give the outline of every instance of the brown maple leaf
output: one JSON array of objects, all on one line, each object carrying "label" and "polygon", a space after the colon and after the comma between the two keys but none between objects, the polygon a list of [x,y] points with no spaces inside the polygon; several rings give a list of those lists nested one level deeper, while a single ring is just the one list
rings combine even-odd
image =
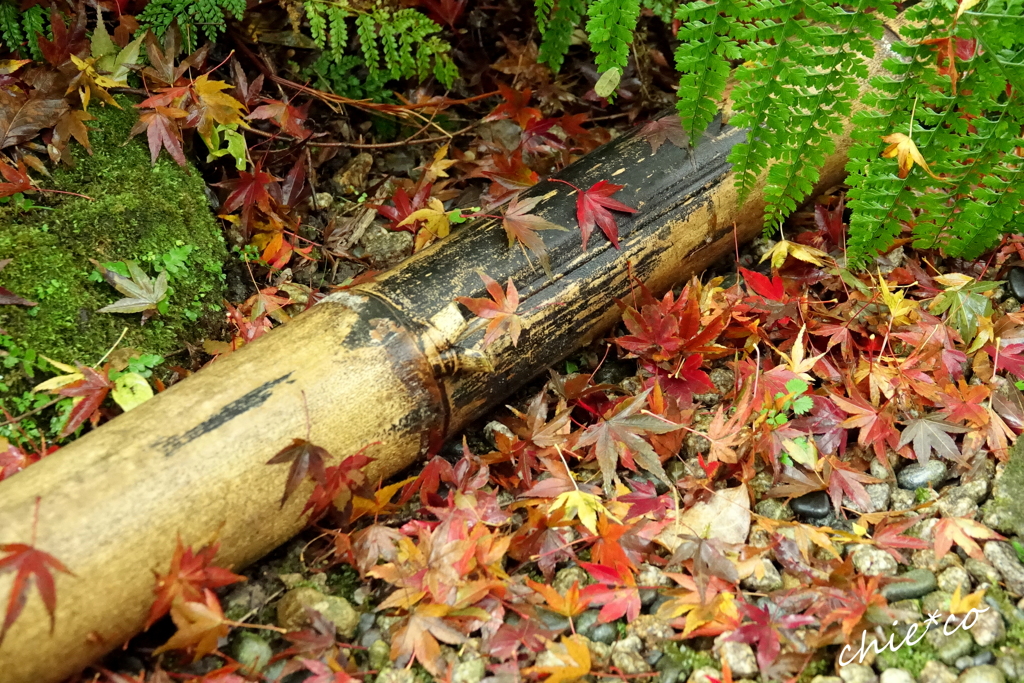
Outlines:
[{"label": "brown maple leaf", "polygon": [[291,461],[291,465],[281,503],[282,507],[309,473],[313,480],[321,486],[326,488],[328,484],[324,463],[326,458],[330,458],[330,453],[325,449],[300,438],[296,438],[291,443],[276,454],[267,464],[277,464]]},{"label": "brown maple leaf", "polygon": [[566,228],[552,223],[541,217],[530,213],[543,197],[535,197],[521,201],[516,197],[511,201],[506,209],[502,220],[502,224],[509,239],[510,248],[517,239],[523,246],[533,252],[538,258],[546,274],[552,278],[552,274],[549,258],[543,240],[536,232],[542,230],[566,230]]}]

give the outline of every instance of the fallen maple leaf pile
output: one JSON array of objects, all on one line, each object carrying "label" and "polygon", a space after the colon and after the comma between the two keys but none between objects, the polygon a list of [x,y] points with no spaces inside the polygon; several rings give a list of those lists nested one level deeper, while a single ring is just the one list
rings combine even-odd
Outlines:
[{"label": "fallen maple leaf pile", "polygon": [[[1024,421],[1024,396],[1011,379],[1017,367],[996,357],[1024,337],[1024,313],[983,308],[966,334],[962,312],[932,313],[950,293],[984,280],[984,263],[965,268],[976,277],[931,276],[913,254],[887,272],[855,275],[835,263],[839,248],[821,228],[764,253],[782,267],[691,283],[658,299],[637,282],[635,298],[621,302],[625,331],[573,360],[566,375],[554,371],[530,399],[487,427],[487,447],[477,438],[429,459],[418,475],[380,487],[358,475],[372,454],[333,454],[300,438],[267,464],[291,463],[282,495],[294,495],[308,478],[315,484],[307,508],[318,531],[305,545],[306,572],[330,576],[346,565],[361,579],[352,599],[378,614],[377,630],[330,623],[311,610],[307,628],[285,632],[266,676],[304,670],[320,681],[349,681],[366,673],[370,658],[385,655],[394,667],[420,666],[436,678],[450,680],[469,647],[491,676],[571,682],[594,672],[622,676],[632,659],[607,648],[602,624],[619,625],[648,654],[668,658],[707,637],[717,637],[715,668],[715,676],[794,680],[804,671],[830,669],[840,645],[878,637],[900,617],[886,598],[902,567],[939,571],[948,554],[988,564],[991,544],[1006,538],[981,520],[977,503],[958,504],[971,482],[988,482]],[[242,578],[215,567],[215,544],[194,552],[179,545],[169,572],[159,577],[150,622],[169,611],[178,631],[158,652],[182,651],[185,659],[162,654],[153,673],[205,655],[218,668],[201,681],[241,681],[249,667],[218,650],[227,635],[247,626],[225,617],[214,590]],[[492,298],[462,302],[490,322],[490,338],[518,332],[516,291],[483,276]],[[981,599],[967,579],[941,614],[964,614]],[[824,500],[819,512],[785,500]],[[64,568],[44,553],[38,571]],[[33,548],[9,546],[8,558],[25,557]],[[735,656],[735,647],[750,647],[750,660]]]}]

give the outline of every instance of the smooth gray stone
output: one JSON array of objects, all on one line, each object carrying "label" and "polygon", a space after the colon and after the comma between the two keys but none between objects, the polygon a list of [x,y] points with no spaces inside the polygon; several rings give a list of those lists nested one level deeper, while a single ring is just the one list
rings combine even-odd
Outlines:
[{"label": "smooth gray stone", "polygon": [[803,495],[790,501],[790,507],[795,514],[808,518],[815,519],[820,519],[826,517],[829,513],[831,509],[831,502],[827,494],[823,491],[817,491]]},{"label": "smooth gray stone", "polygon": [[946,465],[940,460],[934,458],[925,463],[912,463],[903,468],[896,477],[899,485],[902,489],[913,490],[926,487],[930,485],[934,487],[946,479],[948,471]]},{"label": "smooth gray stone", "polygon": [[881,589],[881,593],[891,603],[896,601],[921,597],[935,590],[937,583],[936,574],[926,569],[913,569],[897,577],[903,579],[910,579],[910,582],[896,582],[888,584]]}]

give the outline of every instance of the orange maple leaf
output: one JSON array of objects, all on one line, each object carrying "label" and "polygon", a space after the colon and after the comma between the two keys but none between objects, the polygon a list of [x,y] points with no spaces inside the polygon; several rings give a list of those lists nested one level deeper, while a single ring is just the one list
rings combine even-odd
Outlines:
[{"label": "orange maple leaf", "polygon": [[552,611],[568,618],[576,616],[586,610],[590,603],[589,599],[581,598],[579,583],[575,582],[566,592],[564,596],[560,595],[553,587],[527,579],[526,583],[537,592],[542,595]]},{"label": "orange maple leaf", "polygon": [[510,276],[507,283],[507,290],[503,291],[499,283],[480,270],[479,275],[491,298],[483,298],[457,297],[457,301],[480,318],[490,320],[483,342],[484,349],[495,341],[500,335],[507,331],[512,341],[512,345],[516,347],[521,331],[521,319],[516,313],[520,302],[518,292]]},{"label": "orange maple leaf", "polygon": [[194,649],[193,662],[208,654],[216,651],[218,640],[227,636],[230,631],[230,625],[225,619],[219,602],[215,594],[210,589],[204,589],[203,601],[194,601],[176,600],[171,609],[171,617],[178,630],[166,643],[155,650],[154,654],[176,649]]}]

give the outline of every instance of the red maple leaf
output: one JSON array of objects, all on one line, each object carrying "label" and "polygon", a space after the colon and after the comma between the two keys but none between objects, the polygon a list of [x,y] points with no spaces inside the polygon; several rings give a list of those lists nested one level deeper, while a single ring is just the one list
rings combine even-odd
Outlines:
[{"label": "red maple leaf", "polygon": [[281,503],[282,508],[287,500],[308,475],[320,486],[326,489],[328,484],[324,461],[330,456],[329,452],[322,447],[314,445],[305,439],[297,438],[276,454],[267,464],[278,464],[286,462],[292,462]]},{"label": "red maple leaf", "polygon": [[755,271],[748,270],[741,267],[739,270],[748,286],[757,294],[766,299],[782,303],[786,300],[783,280],[776,272],[771,279],[764,275]]},{"label": "red maple leaf", "polygon": [[427,207],[433,183],[428,183],[422,186],[418,187],[411,198],[403,187],[398,187],[391,199],[393,206],[371,204],[370,206],[376,209],[378,213],[391,221],[390,230],[407,231],[415,234],[419,228],[420,221],[401,225],[409,215],[420,209]]},{"label": "red maple leaf", "polygon": [[[491,155],[489,159],[494,170],[479,170],[479,174],[491,180],[507,190],[518,191],[535,185],[539,180],[539,175],[523,162],[521,150],[517,150],[511,155],[505,155],[497,154]],[[473,173],[466,177],[474,177]]]},{"label": "red maple leaf", "polygon": [[510,247],[517,241],[536,255],[547,275],[552,276],[549,258],[543,240],[537,232],[541,230],[565,230],[560,226],[556,225],[539,216],[530,213],[543,197],[535,197],[521,201],[516,197],[507,206],[502,219],[502,225],[509,239]]},{"label": "red maple leaf", "polygon": [[313,133],[304,126],[308,116],[309,101],[301,107],[296,107],[286,102],[278,100],[265,100],[266,103],[258,107],[247,116],[251,120],[273,120],[282,131],[300,140],[304,140]]},{"label": "red maple leaf", "polygon": [[247,171],[239,171],[239,177],[213,183],[219,187],[225,187],[229,193],[223,207],[224,213],[230,213],[244,207],[248,210],[255,206],[260,208],[265,213],[270,213],[270,200],[276,199],[276,183],[282,178],[276,178],[263,170],[263,162],[257,161],[251,174]]},{"label": "red maple leaf", "polygon": [[317,482],[302,512],[311,511],[311,519],[316,519],[329,509],[334,502],[343,491],[351,491],[365,482],[366,478],[361,469],[371,462],[371,458],[365,456],[364,452],[368,445],[356,453],[346,458],[336,465],[325,468],[325,483]]},{"label": "red maple leaf", "polygon": [[29,592],[34,582],[50,618],[51,633],[55,624],[56,595],[55,580],[52,571],[57,571],[74,576],[72,572],[53,556],[34,547],[38,517],[39,497],[37,499],[32,531],[32,538],[30,544],[18,543],[0,544],[0,551],[8,554],[0,559],[0,574],[16,572],[7,604],[5,617],[0,633],[1,645],[8,631],[21,614],[27,602]]},{"label": "red maple leaf", "polygon": [[526,106],[530,100],[533,91],[529,88],[524,88],[521,92],[503,84],[499,83],[498,88],[500,95],[505,101],[497,107],[483,120],[492,121],[508,118],[516,122],[521,128],[525,129],[533,122],[542,119],[543,115],[540,110]]},{"label": "red maple leaf", "polygon": [[838,407],[850,415],[841,425],[846,428],[859,427],[858,443],[865,447],[872,446],[880,462],[886,463],[886,445],[897,450],[900,435],[894,424],[895,416],[893,407],[889,401],[881,407],[876,407],[866,400],[851,383],[849,390],[850,394],[849,398],[832,393],[831,397]]},{"label": "red maple leaf", "polygon": [[78,369],[83,378],[60,388],[57,393],[62,396],[80,398],[74,405],[68,417],[68,421],[61,433],[62,438],[71,434],[88,419],[92,420],[94,427],[100,416],[99,410],[100,406],[114,385],[109,378],[109,363],[98,372],[89,367],[79,365]]},{"label": "red maple leaf", "polygon": [[814,622],[813,617],[802,615],[792,615],[780,614],[780,609],[770,602],[765,610],[748,603],[742,603],[741,608],[745,616],[754,623],[743,625],[725,640],[756,645],[758,666],[763,673],[775,662],[781,650],[780,629],[793,629],[807,626]]},{"label": "red maple leaf", "polygon": [[186,602],[202,602],[205,589],[214,589],[240,581],[246,581],[245,577],[233,573],[226,569],[214,566],[212,563],[219,549],[219,543],[212,543],[201,548],[198,552],[194,552],[191,547],[184,547],[179,536],[169,570],[165,575],[156,574],[156,584],[154,591],[157,596],[150,610],[146,625],[147,629],[169,611],[174,600],[180,597]]},{"label": "red maple leaf", "polygon": [[855,470],[846,463],[833,456],[828,456],[825,463],[825,478],[828,483],[829,496],[838,515],[840,511],[844,495],[848,497],[864,512],[872,512],[872,502],[863,484],[878,483],[879,480],[861,471]]},{"label": "red maple leaf", "polygon": [[0,183],[0,198],[7,197],[19,193],[23,193],[34,189],[31,178],[27,175],[27,168],[24,161],[19,158],[17,167],[14,167],[0,160],[0,174],[7,182]]},{"label": "red maple leaf", "polygon": [[626,615],[627,622],[633,622],[640,614],[641,602],[638,588],[632,573],[626,566],[620,564],[613,568],[594,563],[580,562],[579,565],[591,574],[598,583],[592,584],[583,589],[580,597],[595,605],[603,605],[598,617],[599,623],[609,623]]},{"label": "red maple leaf", "polygon": [[586,250],[588,240],[595,226],[600,227],[616,249],[620,248],[618,237],[618,229],[616,221],[610,210],[614,210],[629,213],[635,213],[636,209],[610,197],[625,186],[612,184],[604,180],[598,181],[585,191],[566,181],[554,178],[552,180],[568,185],[577,191],[577,219],[581,230],[583,250]]},{"label": "red maple leaf", "polygon": [[895,548],[916,549],[924,549],[929,547],[929,543],[923,539],[916,537],[904,535],[903,532],[919,521],[922,517],[918,516],[892,522],[887,518],[876,526],[872,534],[872,539],[875,545],[887,552],[900,563],[905,563],[906,559]]}]

